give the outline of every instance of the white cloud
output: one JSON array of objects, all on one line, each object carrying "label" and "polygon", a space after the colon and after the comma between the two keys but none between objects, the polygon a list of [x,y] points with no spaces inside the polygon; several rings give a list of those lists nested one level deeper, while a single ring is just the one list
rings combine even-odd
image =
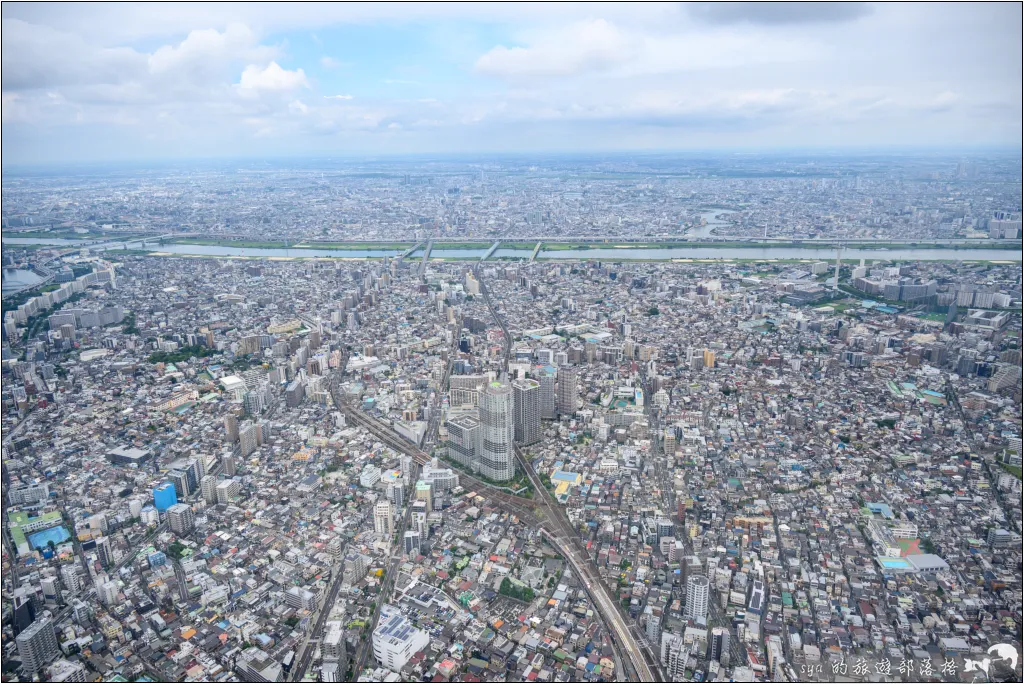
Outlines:
[{"label": "white cloud", "polygon": [[561,31],[544,35],[529,47],[507,47],[500,45],[481,56],[477,61],[475,67],[478,72],[487,75],[513,79],[521,78],[576,75],[585,71],[606,69],[634,57],[639,46],[635,40],[625,34],[612,24],[602,19],[597,19],[577,23]]},{"label": "white cloud", "polygon": [[[807,25],[749,20],[697,22],[682,5],[367,5],[188,4],[67,5],[7,4],[3,11],[2,69],[4,141],[26,158],[47,145],[57,158],[73,148],[104,156],[107,148],[82,130],[100,131],[112,154],[143,153],[132,141],[153,138],[177,154],[187,148],[210,154],[227,148],[221,140],[248,141],[257,132],[293,149],[329,149],[325,135],[371,151],[386,138],[429,147],[454,139],[460,148],[507,149],[526,141],[536,149],[633,144],[670,145],[707,134],[701,145],[744,140],[789,144],[803,140],[857,144],[901,138],[947,142],[1020,139],[1020,7],[1005,5],[879,5],[856,21]],[[412,12],[430,38],[402,64],[363,73],[327,54],[345,55],[327,26],[372,21],[395,40],[406,40],[398,27]],[[303,61],[281,65],[289,41],[317,50]],[[313,77],[337,68],[352,68],[353,81],[322,83]],[[375,97],[372,87],[346,93],[360,78],[391,85]],[[510,37],[501,45],[487,37],[498,31]],[[433,49],[445,41],[458,45],[450,50]],[[401,126],[401,133],[387,135],[389,125]],[[443,27],[438,15],[455,19]]]},{"label": "white cloud", "polygon": [[222,33],[214,29],[192,30],[180,44],[162,46],[147,58],[150,71],[154,73],[162,73],[176,69],[201,67],[213,61],[218,61],[240,57],[255,61],[263,57],[267,59],[272,58],[273,48],[265,47],[256,47],[256,37],[250,29],[243,24],[233,23]]},{"label": "white cloud", "polygon": [[263,69],[253,63],[246,67],[241,76],[239,84],[239,88],[244,91],[289,91],[301,88],[310,88],[309,83],[302,68],[291,71],[284,69],[275,62],[272,62]]},{"label": "white cloud", "polygon": [[821,57],[824,48],[812,37],[804,36],[797,40],[746,30],[729,29],[685,31],[675,27],[663,31],[624,29],[602,19],[578,23],[533,36],[526,47],[495,47],[479,57],[474,67],[478,73],[515,82],[527,82],[539,78],[562,77],[580,77],[589,74],[629,77],[641,74],[660,74],[699,70],[730,68],[759,63],[797,62]]},{"label": "white cloud", "polygon": [[88,44],[78,35],[5,17],[2,22],[2,85],[4,91],[22,90],[72,85],[86,85],[100,83],[117,83],[141,77],[146,69],[145,56],[129,48],[103,48]]}]

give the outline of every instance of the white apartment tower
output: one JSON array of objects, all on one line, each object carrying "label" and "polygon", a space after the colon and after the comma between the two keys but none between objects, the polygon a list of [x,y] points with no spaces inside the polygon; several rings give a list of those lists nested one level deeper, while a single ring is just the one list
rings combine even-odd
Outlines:
[{"label": "white apartment tower", "polygon": [[700,623],[705,623],[707,617],[710,595],[710,583],[707,577],[699,575],[695,575],[688,578],[687,583],[687,590],[685,610],[685,617]]},{"label": "white apartment tower", "polygon": [[512,386],[503,383],[491,382],[481,395],[479,408],[480,416],[479,446],[475,454],[476,470],[484,476],[496,481],[505,481],[511,479],[515,473],[513,446],[514,432]]}]

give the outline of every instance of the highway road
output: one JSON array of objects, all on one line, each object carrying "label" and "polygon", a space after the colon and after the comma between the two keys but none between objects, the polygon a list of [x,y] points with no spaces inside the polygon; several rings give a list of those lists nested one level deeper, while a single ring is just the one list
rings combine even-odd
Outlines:
[{"label": "highway road", "polygon": [[347,545],[341,551],[340,558],[333,572],[331,581],[325,598],[316,616],[313,628],[309,631],[305,640],[291,666],[289,681],[298,681],[306,673],[313,655],[316,650],[315,645],[318,641],[337,598],[338,593],[343,582],[343,559],[346,553]]},{"label": "highway road", "polygon": [[187,604],[189,602],[190,598],[187,582],[187,577],[178,559],[173,559],[172,561],[176,579],[178,584],[179,594],[181,600]]}]

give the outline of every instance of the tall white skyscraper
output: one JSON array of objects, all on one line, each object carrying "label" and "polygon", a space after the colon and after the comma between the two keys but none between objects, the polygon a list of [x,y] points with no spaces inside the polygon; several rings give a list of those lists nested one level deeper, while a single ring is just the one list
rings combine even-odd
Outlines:
[{"label": "tall white skyscraper", "polygon": [[493,480],[502,481],[511,479],[515,473],[513,446],[514,432],[512,387],[507,384],[492,381],[481,395],[479,408],[480,416],[479,447],[475,452],[476,469],[479,473]]},{"label": "tall white skyscraper", "polygon": [[684,616],[697,622],[702,623],[706,623],[710,594],[710,583],[707,577],[699,575],[695,575],[688,578],[687,583],[687,590],[685,612]]},{"label": "tall white skyscraper", "polygon": [[374,509],[374,530],[377,535],[390,539],[394,533],[393,508],[391,502],[386,500],[376,502]]},{"label": "tall white skyscraper", "polygon": [[531,379],[513,381],[514,427],[514,437],[516,442],[525,445],[533,444],[541,439],[540,390],[540,383]]}]

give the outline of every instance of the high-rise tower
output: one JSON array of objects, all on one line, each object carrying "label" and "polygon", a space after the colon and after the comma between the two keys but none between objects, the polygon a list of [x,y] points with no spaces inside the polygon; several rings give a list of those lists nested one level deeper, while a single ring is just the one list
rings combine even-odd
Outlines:
[{"label": "high-rise tower", "polygon": [[512,389],[510,385],[492,381],[481,395],[479,409],[480,414],[479,447],[475,452],[476,469],[479,473],[493,480],[502,481],[511,479],[515,473],[513,448],[514,430]]},{"label": "high-rise tower", "polygon": [[537,381],[530,379],[513,381],[514,425],[514,437],[516,442],[525,445],[533,444],[540,440],[541,434],[540,396],[541,389]]},{"label": "high-rise tower", "polygon": [[557,408],[560,415],[571,415],[575,414],[578,397],[577,384],[577,369],[569,367],[560,367],[557,372]]}]

